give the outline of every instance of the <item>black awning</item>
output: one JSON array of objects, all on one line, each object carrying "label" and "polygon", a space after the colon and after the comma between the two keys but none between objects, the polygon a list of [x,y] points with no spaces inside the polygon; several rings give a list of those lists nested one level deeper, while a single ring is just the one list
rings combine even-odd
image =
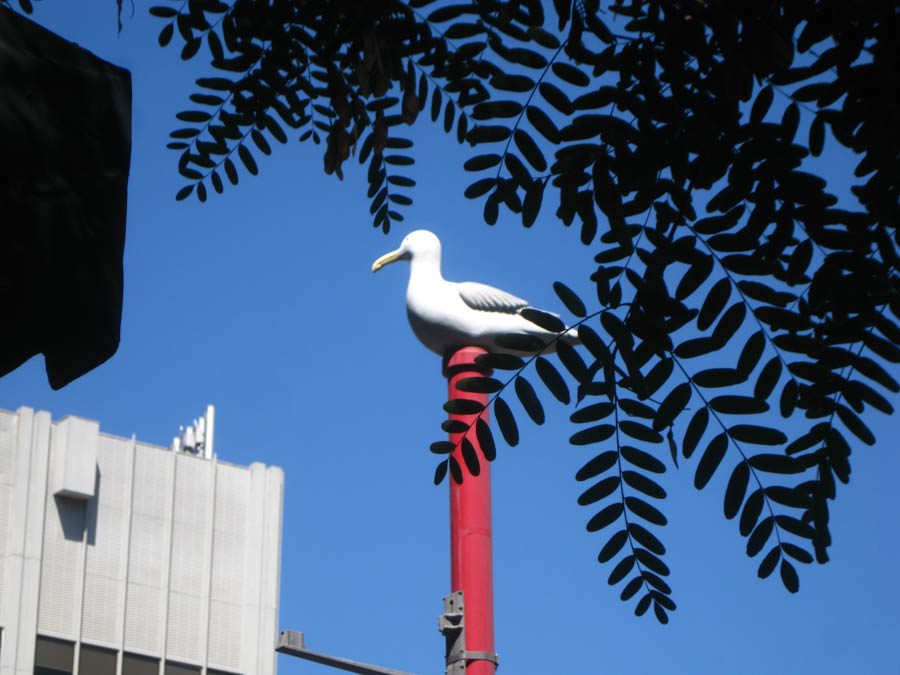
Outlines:
[{"label": "black awning", "polygon": [[114,354],[119,344],[123,286],[122,262],[125,233],[127,190],[131,149],[131,81],[129,71],[109,63],[14,12],[0,6],[0,377],[35,355],[43,352],[50,384],[55,390],[99,365]]}]

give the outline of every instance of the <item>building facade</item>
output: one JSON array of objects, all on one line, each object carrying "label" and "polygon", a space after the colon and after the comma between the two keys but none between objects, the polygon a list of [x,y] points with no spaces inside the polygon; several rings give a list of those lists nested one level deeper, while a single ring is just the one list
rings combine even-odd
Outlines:
[{"label": "building facade", "polygon": [[283,471],[257,463],[244,467],[100,433],[98,423],[70,416],[52,423],[49,413],[22,407],[15,413],[0,411],[0,675],[54,675],[61,673],[100,675],[274,675],[282,525]]}]

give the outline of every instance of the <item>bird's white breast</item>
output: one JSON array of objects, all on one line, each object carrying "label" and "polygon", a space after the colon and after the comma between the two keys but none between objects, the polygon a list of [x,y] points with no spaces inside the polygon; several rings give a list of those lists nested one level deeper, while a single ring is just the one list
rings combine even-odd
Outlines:
[{"label": "bird's white breast", "polygon": [[471,341],[471,321],[466,321],[466,313],[474,311],[464,305],[453,284],[442,279],[415,279],[411,277],[406,296],[407,315],[411,328],[416,336],[428,349],[442,355],[449,347],[460,345]]}]

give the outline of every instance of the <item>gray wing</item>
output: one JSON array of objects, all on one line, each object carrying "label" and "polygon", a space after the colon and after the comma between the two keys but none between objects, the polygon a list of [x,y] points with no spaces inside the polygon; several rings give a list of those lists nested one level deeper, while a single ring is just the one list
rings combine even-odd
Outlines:
[{"label": "gray wing", "polygon": [[483,284],[475,282],[464,282],[458,284],[459,295],[466,305],[477,310],[516,314],[522,309],[529,306],[528,302],[499,289]]}]

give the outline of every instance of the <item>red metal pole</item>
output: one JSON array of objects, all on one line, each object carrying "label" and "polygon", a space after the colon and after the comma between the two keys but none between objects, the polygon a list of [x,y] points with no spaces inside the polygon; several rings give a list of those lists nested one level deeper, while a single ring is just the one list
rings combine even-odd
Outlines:
[{"label": "red metal pole", "polygon": [[[464,604],[466,651],[494,654],[491,505],[490,488],[490,463],[484,459],[473,425],[467,436],[476,449],[480,462],[479,476],[470,475],[459,449],[453,453],[463,472],[464,482],[458,485],[450,475],[451,592],[462,590],[464,594]],[[478,347],[463,347],[445,358],[444,373],[448,380],[448,398],[464,398],[476,400],[486,405],[489,399],[488,395],[460,391],[455,384],[461,378],[487,375],[485,371],[475,365],[474,358],[486,351]],[[467,664],[466,675],[495,675],[495,664],[488,660],[473,660]],[[459,419],[467,423],[473,422],[475,415],[451,415],[451,419]],[[450,434],[450,442],[458,443],[464,434]],[[488,423],[487,411],[481,417]]]}]

